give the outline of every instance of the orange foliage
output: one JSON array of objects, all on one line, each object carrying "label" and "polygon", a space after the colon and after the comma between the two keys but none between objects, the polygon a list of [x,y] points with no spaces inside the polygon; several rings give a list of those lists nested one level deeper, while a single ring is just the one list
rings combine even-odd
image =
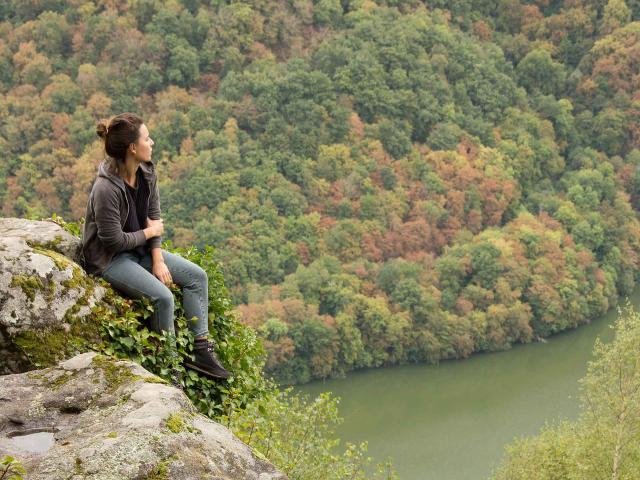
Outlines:
[{"label": "orange foliage", "polygon": [[576,91],[581,94],[585,94],[590,98],[597,92],[599,83],[607,82],[613,94],[624,93],[629,97],[637,93],[640,88],[640,78],[637,67],[640,56],[640,31],[636,21],[617,29],[610,34],[600,39],[594,46],[589,54],[589,59],[592,66],[591,72],[587,72],[583,81]]},{"label": "orange foliage", "polygon": [[384,260],[384,254],[383,250],[377,245],[384,242],[383,238],[380,232],[373,232],[371,233],[367,232],[363,234],[361,242],[361,249],[364,257],[371,261],[375,262],[379,262]]},{"label": "orange foliage", "polygon": [[581,250],[576,253],[576,258],[578,265],[584,269],[593,265],[594,261],[593,254],[588,250]]},{"label": "orange foliage", "polygon": [[38,181],[35,185],[35,190],[37,193],[39,198],[42,202],[50,211],[61,212],[61,202],[57,192],[51,182],[49,178],[45,178]]},{"label": "orange foliage", "polygon": [[457,147],[457,152],[465,157],[469,162],[473,162],[477,157],[479,150],[477,143],[473,141],[470,137],[464,135],[461,140]]},{"label": "orange foliage", "polygon": [[586,78],[580,82],[576,88],[577,93],[584,97],[591,98],[594,96],[598,89],[598,86],[595,81],[591,78]]},{"label": "orange foliage", "polygon": [[21,196],[24,192],[23,188],[17,183],[17,179],[14,175],[7,178],[7,191],[2,209],[2,214],[5,216],[10,216],[14,215],[14,208],[16,200]]},{"label": "orange foliage", "polygon": [[531,31],[533,29],[538,29],[540,21],[544,19],[544,16],[537,5],[524,5],[522,8],[523,15],[522,28],[523,32]]},{"label": "orange foliage", "polygon": [[467,212],[466,218],[465,227],[469,230],[474,234],[478,234],[482,229],[482,213],[476,209],[472,209]]},{"label": "orange foliage", "polygon": [[473,340],[470,334],[465,332],[460,334],[455,335],[453,339],[453,346],[458,358],[465,358],[469,356],[474,350],[475,345]]},{"label": "orange foliage", "polygon": [[[378,246],[384,253],[384,258],[407,257],[417,253],[425,253],[433,247],[431,232],[431,226],[422,218],[400,224],[398,228],[390,230],[384,233]],[[422,259],[422,254],[417,257]]]},{"label": "orange foliage", "polygon": [[381,294],[378,289],[377,285],[372,282],[366,281],[362,283],[360,291],[363,295],[374,297],[372,296],[380,296]]},{"label": "orange foliage", "polygon": [[268,339],[263,339],[263,344],[268,355],[265,364],[265,370],[272,370],[295,355],[295,346],[293,340],[287,336],[283,336],[276,341],[272,341]]},{"label": "orange foliage", "polygon": [[623,185],[626,190],[629,190],[632,186],[634,181],[635,171],[635,166],[631,164],[625,164],[620,167],[617,173],[617,178],[619,182]]},{"label": "orange foliage", "polygon": [[450,214],[456,217],[460,217],[463,215],[465,203],[466,195],[464,191],[454,190],[449,190],[446,195],[447,197],[447,203],[446,207]]},{"label": "orange foliage", "polygon": [[320,231],[326,231],[330,229],[337,223],[337,219],[333,217],[329,216],[322,216],[319,221],[318,224]]},{"label": "orange foliage", "polygon": [[100,118],[108,117],[109,113],[111,109],[112,101],[109,97],[99,92],[92,94],[87,103],[87,108],[90,113],[95,117]]},{"label": "orange foliage", "polygon": [[457,233],[460,229],[462,225],[460,220],[454,217],[449,217],[444,223],[443,228],[442,226],[441,232],[445,240],[445,244],[450,244],[455,237]]},{"label": "orange foliage", "polygon": [[364,124],[356,112],[352,112],[349,119],[349,124],[350,128],[349,132],[352,140],[358,143],[364,138]]},{"label": "orange foliage", "polygon": [[541,211],[537,217],[544,227],[548,228],[548,229],[556,231],[560,231],[564,230],[562,223],[549,215],[547,211]]},{"label": "orange foliage", "polygon": [[185,137],[181,143],[180,148],[180,155],[190,155],[195,153],[194,143],[192,138],[190,137]]},{"label": "orange foliage", "polygon": [[417,202],[418,200],[422,200],[427,198],[427,192],[426,185],[421,182],[412,182],[407,189],[407,195],[410,202],[413,203]]},{"label": "orange foliage", "polygon": [[269,48],[262,43],[256,41],[251,45],[249,53],[248,58],[252,60],[268,58],[273,57],[273,53],[269,49]]},{"label": "orange foliage", "polygon": [[491,39],[492,35],[492,31],[490,27],[484,20],[479,20],[473,23],[473,30],[475,34],[479,39],[483,41],[487,41]]},{"label": "orange foliage", "polygon": [[219,76],[213,73],[205,73],[201,74],[198,80],[197,87],[200,91],[207,92],[216,93],[218,89],[220,81]]},{"label": "orange foliage", "polygon": [[471,312],[474,308],[474,307],[473,303],[466,298],[459,296],[456,302],[456,306],[455,306],[457,313],[464,316],[465,315]]},{"label": "orange foliage", "polygon": [[391,163],[391,158],[386,152],[381,142],[377,140],[368,140],[364,153],[364,156],[369,157],[375,161],[376,165],[380,166],[387,165]]},{"label": "orange foliage", "polygon": [[51,122],[52,132],[51,139],[55,147],[58,148],[66,146],[69,142],[69,136],[67,128],[71,121],[72,120],[70,115],[65,113],[58,113],[52,116]]},{"label": "orange foliage", "polygon": [[305,243],[301,242],[297,242],[299,243],[296,243],[296,250],[300,258],[301,263],[306,266],[311,262],[311,255],[308,247]]}]

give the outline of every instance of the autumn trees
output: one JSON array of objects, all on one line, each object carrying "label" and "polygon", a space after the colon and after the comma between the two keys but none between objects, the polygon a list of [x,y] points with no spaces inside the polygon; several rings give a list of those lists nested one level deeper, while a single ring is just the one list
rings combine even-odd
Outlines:
[{"label": "autumn trees", "polygon": [[244,321],[256,328],[268,350],[267,370],[281,381],[293,383],[386,364],[465,357],[474,352],[499,349],[576,326],[607,309],[638,280],[639,252],[640,161],[637,94],[638,5],[620,0],[554,3],[505,1],[367,2],[162,2],[77,4],[68,10],[59,2],[12,2],[0,6],[0,192],[2,214],[37,218],[52,213],[81,218],[102,151],[94,123],[116,111],[141,112],[154,137],[167,237],[180,246],[215,246],[233,299]]}]

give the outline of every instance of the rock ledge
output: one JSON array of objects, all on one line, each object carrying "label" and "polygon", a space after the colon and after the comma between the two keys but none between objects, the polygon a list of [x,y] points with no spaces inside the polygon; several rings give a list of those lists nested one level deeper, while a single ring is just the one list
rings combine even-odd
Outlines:
[{"label": "rock ledge", "polygon": [[[71,358],[54,367],[18,374],[0,376],[0,454],[9,454],[21,460],[31,479],[92,479],[96,480],[153,479],[279,480],[288,478],[267,461],[261,459],[226,428],[198,413],[185,394],[133,362],[113,359],[93,352],[87,352]],[[16,440],[31,432],[52,436],[52,445],[42,452],[19,445]]]}]

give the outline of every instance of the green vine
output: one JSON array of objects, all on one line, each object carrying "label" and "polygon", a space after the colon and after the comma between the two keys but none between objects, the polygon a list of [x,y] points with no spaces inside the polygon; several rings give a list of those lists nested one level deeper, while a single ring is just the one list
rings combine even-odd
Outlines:
[{"label": "green vine", "polygon": [[23,476],[26,472],[20,461],[9,455],[4,455],[0,460],[0,480],[22,480]]}]

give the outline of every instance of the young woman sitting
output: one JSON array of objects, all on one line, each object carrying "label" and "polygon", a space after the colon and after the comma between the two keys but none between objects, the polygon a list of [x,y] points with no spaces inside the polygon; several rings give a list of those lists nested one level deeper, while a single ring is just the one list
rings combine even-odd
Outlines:
[{"label": "young woman sitting", "polygon": [[86,271],[104,278],[115,288],[128,296],[136,298],[145,297],[150,299],[154,307],[151,325],[156,332],[167,331],[172,342],[171,348],[175,351],[174,297],[168,286],[174,282],[183,289],[183,303],[186,319],[197,319],[188,326],[195,335],[194,353],[195,360],[185,359],[184,366],[216,378],[228,378],[231,374],[221,364],[215,353],[213,342],[208,340],[208,278],[206,272],[199,266],[181,256],[161,249],[161,239],[164,229],[160,213],[160,205],[156,171],[151,159],[153,143],[143,119],[133,113],[121,113],[106,124],[101,122],[97,126],[97,134],[104,140],[106,156],[99,166],[98,173],[91,190],[86,211],[82,250]]}]

